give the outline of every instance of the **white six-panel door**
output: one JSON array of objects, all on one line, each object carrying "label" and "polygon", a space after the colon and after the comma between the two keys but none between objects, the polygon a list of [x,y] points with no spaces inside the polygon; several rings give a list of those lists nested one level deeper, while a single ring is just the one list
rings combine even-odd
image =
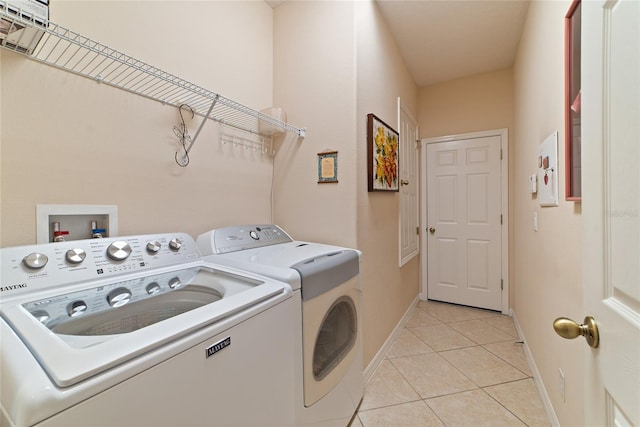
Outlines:
[{"label": "white six-panel door", "polygon": [[502,269],[501,196],[501,136],[483,136],[428,144],[426,153],[427,215],[426,231],[427,237],[427,295],[430,299],[496,310],[503,310],[501,273]]},{"label": "white six-panel door", "polygon": [[616,426],[640,426],[640,105],[640,2],[636,0],[582,1],[582,180],[584,246],[583,286],[585,315],[593,316],[600,331],[600,344],[598,348],[585,347],[585,423],[589,425]]}]

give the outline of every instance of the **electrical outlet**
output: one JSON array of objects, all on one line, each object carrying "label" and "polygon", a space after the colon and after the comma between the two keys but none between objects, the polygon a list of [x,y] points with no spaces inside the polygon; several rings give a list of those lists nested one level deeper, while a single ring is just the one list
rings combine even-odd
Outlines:
[{"label": "electrical outlet", "polygon": [[565,395],[565,377],[563,372],[559,367],[558,371],[559,377],[559,390],[562,401],[564,403],[566,402]]}]

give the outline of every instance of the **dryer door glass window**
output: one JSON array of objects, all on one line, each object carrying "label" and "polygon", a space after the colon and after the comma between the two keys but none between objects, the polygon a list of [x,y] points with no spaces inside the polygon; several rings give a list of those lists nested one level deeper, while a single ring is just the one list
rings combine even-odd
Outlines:
[{"label": "dryer door glass window", "polygon": [[316,380],[321,380],[332,371],[349,352],[353,347],[356,341],[357,335],[357,321],[355,305],[352,299],[346,295],[336,300],[326,315],[320,327],[314,348],[313,359],[313,375]]}]

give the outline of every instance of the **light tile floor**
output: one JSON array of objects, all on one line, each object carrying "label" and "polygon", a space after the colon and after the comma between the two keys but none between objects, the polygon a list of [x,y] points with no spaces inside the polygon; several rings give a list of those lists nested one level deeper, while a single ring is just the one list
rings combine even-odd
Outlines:
[{"label": "light tile floor", "polygon": [[405,325],[371,378],[365,386],[364,398],[351,427],[472,426],[550,426],[511,317],[491,311],[431,301],[420,301],[411,313]]}]

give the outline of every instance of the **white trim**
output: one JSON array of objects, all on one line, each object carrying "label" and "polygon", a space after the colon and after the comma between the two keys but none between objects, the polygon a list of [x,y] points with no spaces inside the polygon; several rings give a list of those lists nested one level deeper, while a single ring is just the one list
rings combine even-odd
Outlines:
[{"label": "white trim", "polygon": [[[398,257],[399,267],[401,267],[420,254],[420,237],[417,238],[417,243],[415,249],[403,257],[402,248],[403,248],[402,235],[403,218],[402,211],[402,198],[398,204]],[[397,119],[397,128],[401,135],[402,132],[402,114],[404,113],[415,128],[415,134],[417,139],[419,136],[419,127],[417,121],[413,115],[401,101],[400,96],[397,99],[398,110]],[[419,167],[419,154],[416,153],[415,162],[416,160],[416,179],[418,180],[416,193],[419,197],[420,192]],[[420,227],[420,201],[418,196],[418,201],[415,207],[417,216],[416,217],[418,230]]]},{"label": "white trim", "polygon": [[364,370],[363,375],[363,384],[367,384],[370,379],[379,365],[384,359],[386,354],[391,347],[394,341],[399,334],[406,323],[411,313],[419,301],[419,297],[417,295],[416,297],[407,309],[405,313],[389,336],[373,358]]},{"label": "white trim", "polygon": [[[427,200],[427,187],[426,183],[427,169],[427,155],[426,144],[448,142],[463,139],[471,139],[498,136],[501,140],[501,150],[502,154],[501,163],[501,208],[503,220],[501,238],[502,249],[501,262],[501,274],[503,282],[503,288],[501,306],[501,311],[504,315],[509,313],[509,296],[510,292],[509,273],[509,200],[508,183],[509,175],[508,128],[445,136],[421,139],[421,171],[420,182],[422,182],[420,196],[421,223],[426,228],[427,220],[427,210],[423,208]],[[420,292],[423,298],[428,299],[427,284],[427,234],[426,229],[421,229],[421,244],[423,248],[421,252],[421,264],[422,278]]]},{"label": "white trim", "polygon": [[547,414],[547,418],[550,422],[551,426],[555,427],[559,427],[561,426],[543,382],[532,355],[523,332],[516,317],[515,312],[511,311],[511,316],[518,335],[523,344],[523,348],[530,369],[539,394],[544,407]]}]

